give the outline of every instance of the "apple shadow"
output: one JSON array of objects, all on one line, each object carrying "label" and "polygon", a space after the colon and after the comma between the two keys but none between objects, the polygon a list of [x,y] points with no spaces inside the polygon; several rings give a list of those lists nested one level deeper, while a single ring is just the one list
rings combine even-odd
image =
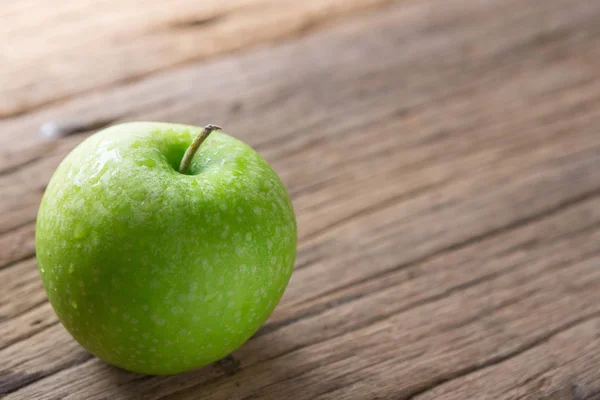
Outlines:
[{"label": "apple shadow", "polygon": [[[175,395],[186,398],[189,392],[189,398],[195,398],[199,396],[191,393],[210,389],[216,386],[220,387],[227,386],[235,389],[239,388],[240,398],[252,395],[244,389],[242,381],[251,380],[256,369],[265,368],[265,364],[270,364],[268,369],[272,369],[279,375],[286,376],[293,375],[293,371],[289,371],[289,364],[277,362],[277,352],[283,349],[288,349],[293,346],[287,343],[285,335],[271,335],[268,330],[261,329],[239,349],[230,355],[210,365],[188,372],[167,376],[156,376],[133,373],[102,362],[102,368],[106,368],[109,383],[112,387],[110,392],[115,394],[118,398],[133,399],[168,399]],[[232,396],[223,396],[228,400]]]}]

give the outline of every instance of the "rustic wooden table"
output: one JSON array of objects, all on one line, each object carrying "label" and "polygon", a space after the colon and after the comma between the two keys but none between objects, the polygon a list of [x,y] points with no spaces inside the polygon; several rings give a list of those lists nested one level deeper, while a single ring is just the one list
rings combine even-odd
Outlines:
[{"label": "rustic wooden table", "polygon": [[[146,1],[120,0],[56,2],[29,0],[4,2],[0,14],[0,395],[10,399],[373,399],[377,398],[458,399],[600,399],[600,1],[544,0],[368,0]],[[282,302],[261,331],[233,355],[240,368],[220,364],[172,377],[153,377],[129,373],[106,365],[83,350],[60,325],[42,289],[34,254],[34,222],[41,195],[52,172],[66,153],[91,133],[109,124],[134,120],[159,120],[195,124],[217,123],[258,149],[280,174],[293,198],[299,222],[299,248],[295,272]]]}]

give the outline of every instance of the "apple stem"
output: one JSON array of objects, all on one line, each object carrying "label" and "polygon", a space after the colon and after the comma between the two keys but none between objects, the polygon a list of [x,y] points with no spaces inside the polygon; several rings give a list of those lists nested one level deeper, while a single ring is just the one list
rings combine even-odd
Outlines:
[{"label": "apple stem", "polygon": [[193,158],[200,146],[213,131],[217,130],[221,130],[222,128],[216,125],[209,124],[204,127],[202,132],[196,137],[192,143],[188,148],[185,153],[179,167],[179,172],[182,174],[186,174],[188,172]]}]

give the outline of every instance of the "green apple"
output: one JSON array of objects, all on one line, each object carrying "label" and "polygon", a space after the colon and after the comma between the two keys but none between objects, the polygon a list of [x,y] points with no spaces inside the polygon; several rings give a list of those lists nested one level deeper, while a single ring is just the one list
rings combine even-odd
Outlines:
[{"label": "green apple", "polygon": [[114,126],[90,136],[65,158],[52,177],[41,202],[36,225],[36,249],[39,268],[48,297],[63,325],[84,348],[109,363],[131,371],[152,374],[172,374],[200,367],[224,357],[247,341],[266,320],[282,296],[292,272],[296,251],[296,220],[288,194],[280,179],[263,158],[242,142],[218,131],[212,126],[205,128],[163,123],[140,122]]}]

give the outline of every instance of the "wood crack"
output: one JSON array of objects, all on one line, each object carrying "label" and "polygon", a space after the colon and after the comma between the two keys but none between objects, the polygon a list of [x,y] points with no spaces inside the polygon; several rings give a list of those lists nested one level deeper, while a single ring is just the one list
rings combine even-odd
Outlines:
[{"label": "wood crack", "polygon": [[12,174],[30,165],[37,163],[45,158],[45,154],[38,154],[28,159],[16,163],[8,166],[8,167],[0,169],[0,177]]},{"label": "wood crack", "polygon": [[[37,302],[19,311],[19,313],[7,318],[0,318],[0,322],[4,322],[3,323],[7,322],[24,314],[40,307],[49,301],[46,297],[44,299]],[[0,350],[4,348],[3,346]]]},{"label": "wood crack", "polygon": [[212,15],[201,18],[189,19],[179,21],[175,21],[171,23],[166,28],[170,30],[193,29],[205,29],[205,28],[216,24],[226,18],[230,13],[221,13],[219,14]]},{"label": "wood crack", "polygon": [[0,395],[8,394],[16,391],[41,379],[49,377],[63,370],[66,370],[81,364],[95,357],[90,353],[86,352],[82,352],[79,357],[72,359],[67,362],[59,364],[52,368],[45,370],[32,372],[8,371],[0,374]]},{"label": "wood crack", "polygon": [[4,231],[0,231],[0,239],[20,229],[25,227],[30,224],[35,223],[36,219],[30,219],[28,220],[23,222],[13,227],[12,227],[8,230]]},{"label": "wood crack", "polygon": [[24,261],[29,260],[33,258],[35,258],[35,249],[33,252],[25,254],[25,255],[16,259],[10,260],[7,264],[1,265],[0,266],[0,271],[6,269],[10,268],[14,266],[18,265]]},{"label": "wood crack", "polygon": [[[40,327],[39,329],[30,331],[23,335],[17,337],[1,346],[0,347],[0,351],[13,345],[24,340],[26,340],[37,334],[46,330],[60,323],[58,319],[43,326],[41,325],[37,325]],[[47,303],[44,301],[42,304]]]}]

